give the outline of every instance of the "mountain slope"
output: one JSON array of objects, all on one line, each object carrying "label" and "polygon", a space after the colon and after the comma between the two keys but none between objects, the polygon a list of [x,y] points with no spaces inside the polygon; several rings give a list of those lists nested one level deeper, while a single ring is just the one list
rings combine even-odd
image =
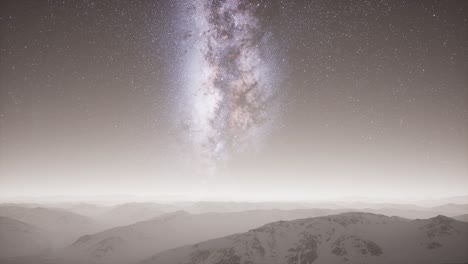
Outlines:
[{"label": "mountain slope", "polygon": [[450,203],[452,204],[446,204],[430,208],[435,211],[443,212],[443,214],[451,217],[454,216],[462,214],[467,214],[468,212],[468,204],[456,204]]},{"label": "mountain slope", "polygon": [[105,206],[88,203],[62,203],[58,204],[54,204],[56,208],[60,208],[71,212],[76,214],[85,216],[90,217],[94,219],[99,217],[105,214],[111,210],[113,208],[110,206]]},{"label": "mountain slope", "polygon": [[50,243],[45,232],[38,228],[20,221],[6,217],[0,217],[0,258],[14,257],[19,256],[40,253],[50,248]]},{"label": "mountain slope", "polygon": [[453,217],[455,219],[459,221],[468,222],[468,214],[463,214],[465,215],[460,215]]},{"label": "mountain slope", "polygon": [[98,225],[90,218],[64,210],[58,209],[37,207],[33,208],[30,208],[18,206],[0,206],[0,216],[8,217],[20,221],[40,228],[47,232],[50,239],[54,244],[56,246],[61,246],[72,242],[77,239],[81,235],[98,231],[101,227]]},{"label": "mountain slope", "polygon": [[174,211],[170,205],[167,205],[148,202],[150,203],[130,203],[120,204],[113,207],[107,212],[99,217],[100,220],[110,225],[115,226],[119,226],[132,224],[141,221],[147,220],[161,215],[168,212]]},{"label": "mountain slope", "polygon": [[182,211],[169,214],[149,220],[122,227],[115,228],[91,235],[83,236],[63,252],[62,257],[67,260],[75,260],[82,263],[127,263],[144,259],[157,252],[192,243],[245,231],[270,222],[281,220],[289,220],[307,217],[330,214],[331,210],[315,209],[308,210],[296,210],[286,211],[278,210],[252,211],[229,213],[216,213],[192,214]]},{"label": "mountain slope", "polygon": [[239,264],[243,263],[256,264],[269,264],[346,263],[422,263],[426,264],[435,263],[463,263],[468,262],[468,223],[459,222],[443,216],[439,216],[424,220],[408,220],[396,217],[391,217],[366,213],[344,213],[344,214],[290,221],[282,221],[268,224],[245,233],[237,234],[171,250],[159,254],[139,264]]},{"label": "mountain slope", "polygon": [[[280,220],[291,220],[354,211],[350,209],[339,209],[335,210],[325,209],[300,209],[296,210],[257,210],[241,212],[192,214],[181,211],[130,225],[114,228],[91,235],[82,237],[66,250],[64,255],[66,259],[73,259],[90,263],[124,263],[146,258],[155,253],[172,248],[209,239],[220,237],[240,232],[244,232],[264,224]],[[395,215],[414,218],[415,217],[426,218],[436,216],[434,212],[403,210],[386,208],[382,209],[367,209],[362,211],[369,211],[373,213],[382,213],[390,216]]]}]

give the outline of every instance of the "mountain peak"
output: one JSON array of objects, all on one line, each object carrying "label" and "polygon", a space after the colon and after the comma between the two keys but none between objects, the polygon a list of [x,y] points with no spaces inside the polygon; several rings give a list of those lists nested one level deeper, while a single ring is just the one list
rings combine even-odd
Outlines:
[{"label": "mountain peak", "polygon": [[[209,264],[214,263],[250,263],[254,264],[269,263],[310,263],[314,262],[327,263],[390,263],[431,263],[466,262],[465,250],[467,246],[466,235],[468,231],[467,224],[459,222],[461,228],[448,227],[444,224],[434,223],[427,219],[415,228],[414,222],[398,217],[391,217],[370,213],[352,212],[326,216],[287,221],[279,221],[268,224],[245,233],[240,233],[170,250],[158,254],[140,263],[149,264],[168,263],[166,264],[187,263]],[[447,221],[453,219],[443,216],[436,216],[431,221]],[[451,235],[456,233],[460,235]]]},{"label": "mountain peak", "polygon": [[451,218],[443,215],[437,215],[437,216],[430,218],[429,219],[429,220],[436,221],[453,221],[455,220]]}]

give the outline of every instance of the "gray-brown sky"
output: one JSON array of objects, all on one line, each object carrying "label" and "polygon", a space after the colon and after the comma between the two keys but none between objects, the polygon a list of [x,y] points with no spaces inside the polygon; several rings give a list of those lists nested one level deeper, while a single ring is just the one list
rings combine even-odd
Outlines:
[{"label": "gray-brown sky", "polygon": [[[197,151],[192,151],[180,108],[190,106],[191,89],[184,82],[194,31],[186,28],[189,2],[173,1],[1,1],[0,7],[0,192],[4,195],[105,194],[119,193],[144,194],[181,194],[203,196],[302,199],[340,195],[383,196],[431,196],[464,194],[468,183],[468,140],[467,1],[269,1],[260,1],[250,15],[259,20],[252,35],[268,38],[259,48],[275,50],[259,54],[270,74],[258,77],[276,94],[266,102],[271,109],[265,112],[271,122],[239,151],[225,148],[221,161],[209,153],[209,167]],[[229,134],[215,140],[230,143],[236,134],[218,125],[209,128]],[[217,122],[225,121],[226,115],[219,115]],[[215,144],[201,152],[214,151]]]}]

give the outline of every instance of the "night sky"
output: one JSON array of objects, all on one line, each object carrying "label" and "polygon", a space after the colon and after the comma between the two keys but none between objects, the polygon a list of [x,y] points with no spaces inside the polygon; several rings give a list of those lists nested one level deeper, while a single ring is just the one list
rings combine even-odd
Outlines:
[{"label": "night sky", "polygon": [[468,186],[468,2],[464,0],[425,1],[245,1],[241,0],[161,1],[25,1],[8,0],[0,2],[0,191],[4,195],[91,195],[112,194],[183,195],[190,198],[267,199],[310,199],[349,195],[422,198],[465,194]]}]

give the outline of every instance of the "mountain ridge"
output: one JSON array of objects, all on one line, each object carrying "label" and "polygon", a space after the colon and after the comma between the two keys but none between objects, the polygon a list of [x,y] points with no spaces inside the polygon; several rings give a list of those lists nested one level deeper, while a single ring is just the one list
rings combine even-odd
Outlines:
[{"label": "mountain ridge", "polygon": [[279,221],[267,224],[244,233],[236,234],[166,251],[156,255],[138,264],[201,264],[248,263],[252,264],[279,263],[392,263],[458,263],[468,261],[468,224],[453,219],[445,216],[438,216],[427,219],[410,220],[397,217],[390,217],[376,214],[351,212],[342,214],[286,221]]}]

